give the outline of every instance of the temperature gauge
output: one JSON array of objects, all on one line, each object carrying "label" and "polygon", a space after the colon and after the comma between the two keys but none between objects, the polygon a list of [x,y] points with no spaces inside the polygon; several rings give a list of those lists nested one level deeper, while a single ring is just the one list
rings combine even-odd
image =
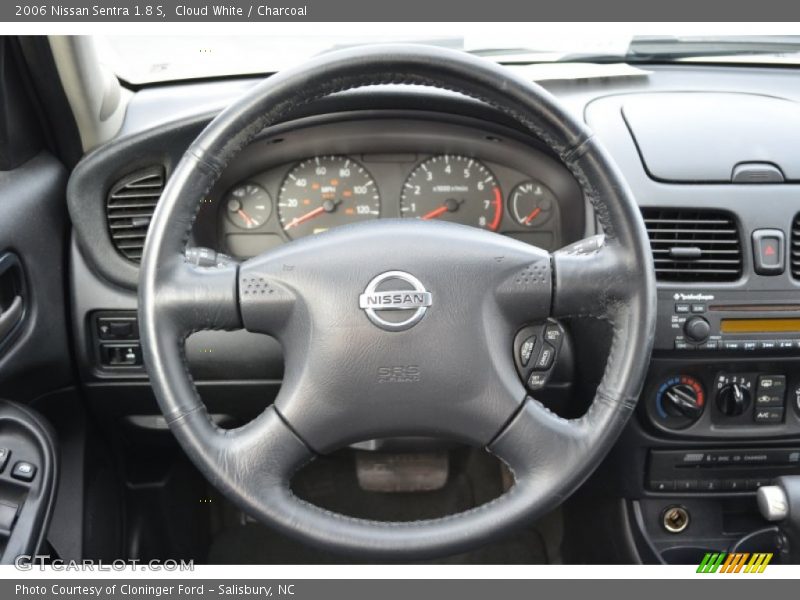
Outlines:
[{"label": "temperature gauge", "polygon": [[541,225],[551,218],[556,200],[552,191],[543,184],[535,180],[529,180],[518,185],[512,190],[509,200],[511,214],[517,223],[526,227],[533,227]]},{"label": "temperature gauge", "polygon": [[225,203],[228,219],[236,226],[242,229],[255,229],[264,224],[271,214],[272,208],[272,200],[268,192],[258,184],[252,183],[244,183],[233,188],[226,196]]}]

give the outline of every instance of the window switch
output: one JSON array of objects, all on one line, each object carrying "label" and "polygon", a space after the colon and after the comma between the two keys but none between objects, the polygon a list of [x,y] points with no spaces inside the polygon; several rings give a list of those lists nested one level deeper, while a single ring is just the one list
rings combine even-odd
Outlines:
[{"label": "window switch", "polygon": [[14,478],[23,481],[28,482],[32,481],[36,473],[36,468],[32,463],[25,461],[18,461],[14,466],[11,475]]},{"label": "window switch", "polygon": [[7,537],[11,534],[17,515],[18,509],[18,505],[10,502],[0,500],[0,534]]},{"label": "window switch", "polygon": [[7,465],[9,458],[11,454],[10,450],[6,448],[0,448],[0,473],[2,473]]}]

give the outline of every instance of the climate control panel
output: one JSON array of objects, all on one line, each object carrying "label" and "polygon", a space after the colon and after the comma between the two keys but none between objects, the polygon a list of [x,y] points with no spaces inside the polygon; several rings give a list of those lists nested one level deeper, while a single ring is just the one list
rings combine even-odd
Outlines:
[{"label": "climate control panel", "polygon": [[750,436],[754,437],[800,434],[800,379],[790,372],[717,370],[707,365],[705,368],[695,368],[693,373],[664,374],[646,387],[644,402],[649,419],[658,429],[675,433],[684,433],[702,437]]}]

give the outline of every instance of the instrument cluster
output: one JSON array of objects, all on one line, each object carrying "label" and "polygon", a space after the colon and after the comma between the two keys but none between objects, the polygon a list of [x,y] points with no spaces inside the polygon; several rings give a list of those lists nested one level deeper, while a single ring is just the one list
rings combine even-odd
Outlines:
[{"label": "instrument cluster", "polygon": [[553,249],[561,242],[557,226],[560,218],[558,197],[544,182],[505,166],[463,154],[444,153],[428,155],[405,154],[339,155],[318,155],[247,177],[224,191],[220,205],[220,233],[223,251],[240,258],[253,256],[286,241],[320,233],[337,226],[381,218],[414,218],[422,221],[443,220],[503,233],[548,249]]}]

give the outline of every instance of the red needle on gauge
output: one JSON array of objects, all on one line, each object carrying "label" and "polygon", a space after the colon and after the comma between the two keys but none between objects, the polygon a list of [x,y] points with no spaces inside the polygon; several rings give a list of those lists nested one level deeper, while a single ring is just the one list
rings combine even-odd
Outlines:
[{"label": "red needle on gauge", "polygon": [[464,200],[458,200],[451,198],[445,201],[443,205],[431,211],[420,217],[423,220],[428,220],[436,218],[447,212],[455,212],[464,201]]},{"label": "red needle on gauge", "polygon": [[535,218],[539,215],[541,211],[541,207],[537,207],[524,219],[523,223],[526,225],[528,224]]},{"label": "red needle on gauge", "polygon": [[320,206],[303,215],[295,218],[286,225],[285,228],[286,230],[290,229],[318,216],[327,211],[324,206]]},{"label": "red needle on gauge", "polygon": [[247,225],[254,225],[255,223],[251,217],[240,208],[237,212],[245,221]]},{"label": "red needle on gauge", "polygon": [[445,204],[427,213],[421,217],[419,217],[423,220],[427,220],[436,218],[441,215],[449,211],[449,207]]}]

